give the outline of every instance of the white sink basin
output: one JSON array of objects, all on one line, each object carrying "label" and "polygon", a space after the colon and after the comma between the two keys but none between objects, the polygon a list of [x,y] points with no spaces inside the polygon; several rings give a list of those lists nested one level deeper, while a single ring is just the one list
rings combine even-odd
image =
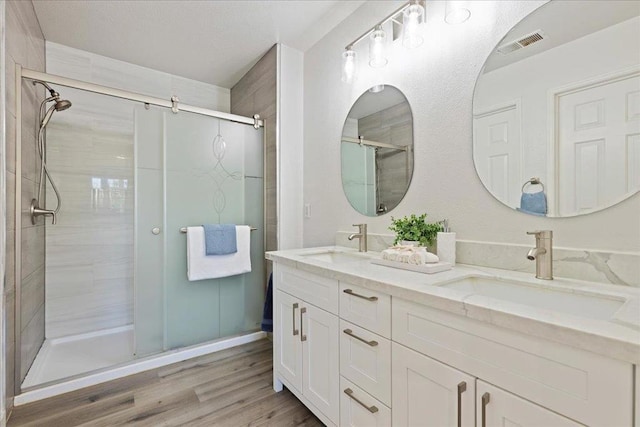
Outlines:
[{"label": "white sink basin", "polygon": [[537,286],[529,283],[494,278],[478,277],[469,277],[440,285],[439,286],[493,298],[525,305],[588,318],[602,320],[610,320],[626,301],[623,297],[573,292],[569,289],[565,290],[558,288]]},{"label": "white sink basin", "polygon": [[367,255],[354,253],[344,252],[333,250],[325,250],[316,252],[301,254],[299,255],[302,257],[329,263],[337,264],[360,261],[368,259]]}]

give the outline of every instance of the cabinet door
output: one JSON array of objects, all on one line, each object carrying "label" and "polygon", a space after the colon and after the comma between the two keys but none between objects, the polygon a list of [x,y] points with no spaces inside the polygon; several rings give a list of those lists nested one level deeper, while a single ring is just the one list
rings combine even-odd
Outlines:
[{"label": "cabinet door", "polygon": [[476,405],[477,411],[478,427],[503,426],[509,425],[525,427],[576,427],[582,425],[548,410],[486,383],[478,379],[476,387]]},{"label": "cabinet door", "polygon": [[274,363],[276,371],[280,376],[300,391],[302,390],[302,345],[300,331],[300,319],[301,301],[281,291],[277,291],[275,296],[274,307],[275,305],[274,330]]},{"label": "cabinet door", "polygon": [[474,386],[475,378],[416,352],[396,343],[392,343],[392,418],[394,426],[431,426],[435,427],[446,426],[474,426],[475,419],[474,410]]},{"label": "cabinet door", "polygon": [[303,395],[332,421],[338,425],[339,409],[339,326],[338,317],[321,309],[305,303],[301,310],[302,325],[300,330],[303,350]]}]

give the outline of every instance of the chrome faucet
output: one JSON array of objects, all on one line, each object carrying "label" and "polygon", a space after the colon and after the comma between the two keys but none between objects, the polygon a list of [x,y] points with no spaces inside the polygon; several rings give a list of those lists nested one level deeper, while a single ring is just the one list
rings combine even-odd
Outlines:
[{"label": "chrome faucet", "polygon": [[57,221],[56,218],[56,212],[53,210],[40,209],[38,205],[38,201],[36,199],[32,199],[29,212],[31,217],[32,224],[35,225],[37,220],[37,216],[52,216],[52,224],[55,225]]},{"label": "chrome faucet", "polygon": [[536,260],[536,278],[549,280],[553,280],[553,253],[552,242],[553,232],[550,230],[527,232],[528,235],[535,235],[536,239],[536,247],[528,251],[527,258],[530,260]]},{"label": "chrome faucet", "polygon": [[359,252],[367,252],[367,224],[355,224],[352,226],[357,226],[359,229],[358,233],[355,233],[348,236],[348,240],[352,241],[355,237],[359,239]]}]

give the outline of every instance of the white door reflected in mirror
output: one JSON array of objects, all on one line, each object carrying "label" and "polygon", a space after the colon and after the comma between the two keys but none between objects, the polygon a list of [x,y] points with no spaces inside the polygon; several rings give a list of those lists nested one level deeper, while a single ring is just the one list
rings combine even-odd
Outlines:
[{"label": "white door reflected in mirror", "polygon": [[628,1],[600,1],[580,2],[552,1],[542,6],[517,24],[503,39],[489,56],[476,84],[473,109],[474,134],[473,149],[475,166],[481,180],[491,194],[506,205],[529,214],[554,217],[574,216],[605,209],[640,191],[640,3]]}]

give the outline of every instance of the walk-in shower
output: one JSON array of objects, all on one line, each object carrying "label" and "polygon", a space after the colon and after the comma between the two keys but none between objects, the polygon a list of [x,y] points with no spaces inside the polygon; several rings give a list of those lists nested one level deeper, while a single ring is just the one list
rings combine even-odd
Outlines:
[{"label": "walk-in shower", "polygon": [[[36,217],[37,224],[45,230],[45,339],[34,360],[20,360],[20,352],[16,350],[17,381],[16,403],[22,403],[74,387],[86,386],[88,380],[105,380],[264,337],[259,331],[264,297],[264,155],[263,122],[258,117],[250,118],[182,104],[175,99],[161,99],[25,69],[18,69],[19,80],[43,85],[50,93],[42,103],[35,131],[41,158],[41,187],[34,207],[55,219],[55,225]],[[256,229],[251,232],[251,273],[218,279],[188,281],[186,271],[186,237],[181,228],[207,223],[247,224]],[[16,229],[20,229],[21,221],[29,221],[27,201],[16,195]],[[17,273],[16,307],[24,304],[20,281]],[[15,271],[20,272],[21,244],[18,240]],[[20,129],[16,129],[17,140],[25,142]],[[17,342],[21,326],[16,324]],[[17,96],[17,112],[22,107]],[[50,194],[58,200],[47,200]]]},{"label": "walk-in shower", "polygon": [[[56,216],[60,211],[62,203],[62,199],[55,183],[48,170],[46,160],[46,134],[45,129],[47,125],[56,111],[63,111],[69,109],[72,104],[69,100],[60,99],[60,94],[53,89],[48,83],[37,80],[33,80],[34,85],[39,84],[43,86],[49,91],[50,95],[41,102],[39,110],[39,128],[37,134],[37,140],[38,152],[40,159],[40,171],[37,198],[32,199],[29,212],[32,224],[36,225],[38,216],[52,216],[52,224],[56,224]],[[56,208],[52,210],[47,210],[44,206],[40,206],[41,201],[44,201],[43,193],[47,178],[55,194],[57,203]],[[49,102],[54,102],[47,110],[46,107]]]}]

